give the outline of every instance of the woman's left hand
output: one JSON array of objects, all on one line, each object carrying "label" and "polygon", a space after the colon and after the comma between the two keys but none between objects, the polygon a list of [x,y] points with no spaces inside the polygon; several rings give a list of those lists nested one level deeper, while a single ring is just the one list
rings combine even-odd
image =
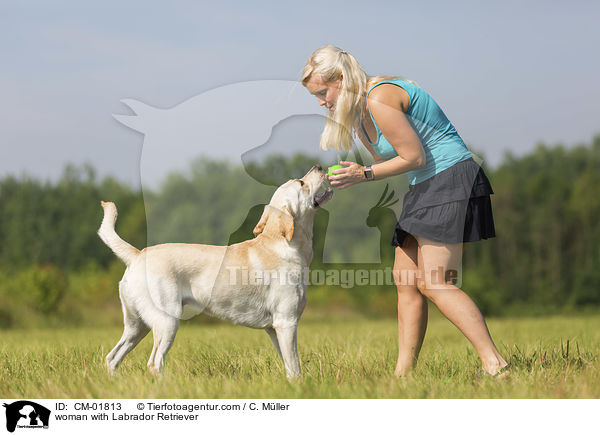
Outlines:
[{"label": "woman's left hand", "polygon": [[333,176],[328,176],[328,179],[332,187],[342,189],[364,181],[366,181],[364,174],[364,167],[354,162],[342,161],[339,164],[345,167],[333,171]]}]

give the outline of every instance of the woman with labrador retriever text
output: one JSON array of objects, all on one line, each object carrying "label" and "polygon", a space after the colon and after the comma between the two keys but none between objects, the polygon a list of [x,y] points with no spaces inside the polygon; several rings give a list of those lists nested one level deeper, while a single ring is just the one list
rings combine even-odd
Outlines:
[{"label": "woman with labrador retriever text", "polygon": [[407,173],[410,184],[394,234],[390,235],[395,251],[394,277],[398,292],[398,329],[399,349],[395,375],[406,376],[415,366],[425,335],[428,317],[427,299],[431,300],[440,310],[473,344],[481,360],[484,372],[496,376],[504,376],[509,366],[500,354],[493,342],[481,313],[470,297],[455,285],[464,242],[471,242],[495,236],[490,196],[493,192],[486,175],[476,162],[453,126],[433,99],[415,83],[395,77],[369,76],[351,54],[331,45],[320,48],[311,54],[302,72],[302,83],[329,111],[321,138],[321,147],[351,150],[352,134],[356,133],[376,161],[372,166],[363,166],[354,162],[342,161],[344,168],[335,170],[329,179],[332,186],[341,189],[360,183]]}]

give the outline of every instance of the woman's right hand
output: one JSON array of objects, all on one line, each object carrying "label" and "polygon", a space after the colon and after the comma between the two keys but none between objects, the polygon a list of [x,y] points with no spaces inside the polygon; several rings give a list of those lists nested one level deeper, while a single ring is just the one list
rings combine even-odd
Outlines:
[{"label": "woman's right hand", "polygon": [[331,186],[340,189],[344,189],[358,183],[366,181],[364,174],[364,166],[358,164],[354,162],[342,161],[339,164],[345,167],[343,168],[332,171],[332,176],[327,176]]}]

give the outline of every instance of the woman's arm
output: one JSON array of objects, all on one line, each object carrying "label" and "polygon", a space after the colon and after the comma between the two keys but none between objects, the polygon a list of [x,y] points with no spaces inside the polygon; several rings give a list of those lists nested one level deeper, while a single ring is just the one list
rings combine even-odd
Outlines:
[{"label": "woman's arm", "polygon": [[398,156],[372,166],[373,174],[375,179],[380,179],[414,170],[424,166],[425,162],[425,154],[419,138],[406,117],[403,108],[407,106],[408,93],[398,86],[387,84],[379,86],[372,91],[368,103],[368,107],[382,133],[395,150]]},{"label": "woman's arm", "polygon": [[[368,107],[382,133],[395,150],[398,156],[388,160],[381,159],[374,151],[368,142],[362,141],[375,159],[375,163],[372,167],[372,172],[376,180],[403,173],[425,166],[425,154],[419,138],[408,121],[404,112],[408,106],[409,98],[405,90],[392,84],[383,84],[371,91],[368,102]],[[364,176],[364,167],[353,162],[340,162],[345,168],[334,171],[336,175],[329,177],[331,185],[341,189],[366,180]]]}]

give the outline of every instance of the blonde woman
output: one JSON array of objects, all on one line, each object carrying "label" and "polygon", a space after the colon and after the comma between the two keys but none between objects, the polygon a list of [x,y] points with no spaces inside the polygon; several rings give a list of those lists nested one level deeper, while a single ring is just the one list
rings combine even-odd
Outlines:
[{"label": "blonde woman", "polygon": [[330,182],[333,187],[344,189],[355,184],[407,173],[410,184],[392,240],[395,251],[394,276],[398,292],[398,332],[399,348],[395,376],[405,376],[414,368],[424,339],[428,318],[427,299],[431,300],[474,346],[481,360],[483,372],[495,376],[505,376],[509,366],[494,345],[482,315],[470,297],[455,285],[464,242],[471,242],[495,236],[490,196],[493,192],[489,181],[442,110],[428,94],[414,83],[394,77],[368,76],[352,54],[330,45],[320,48],[311,54],[302,72],[302,83],[321,105],[329,109],[321,141],[321,147],[350,151],[355,132],[376,162],[365,167],[354,162],[339,162],[344,168],[333,172]]}]

